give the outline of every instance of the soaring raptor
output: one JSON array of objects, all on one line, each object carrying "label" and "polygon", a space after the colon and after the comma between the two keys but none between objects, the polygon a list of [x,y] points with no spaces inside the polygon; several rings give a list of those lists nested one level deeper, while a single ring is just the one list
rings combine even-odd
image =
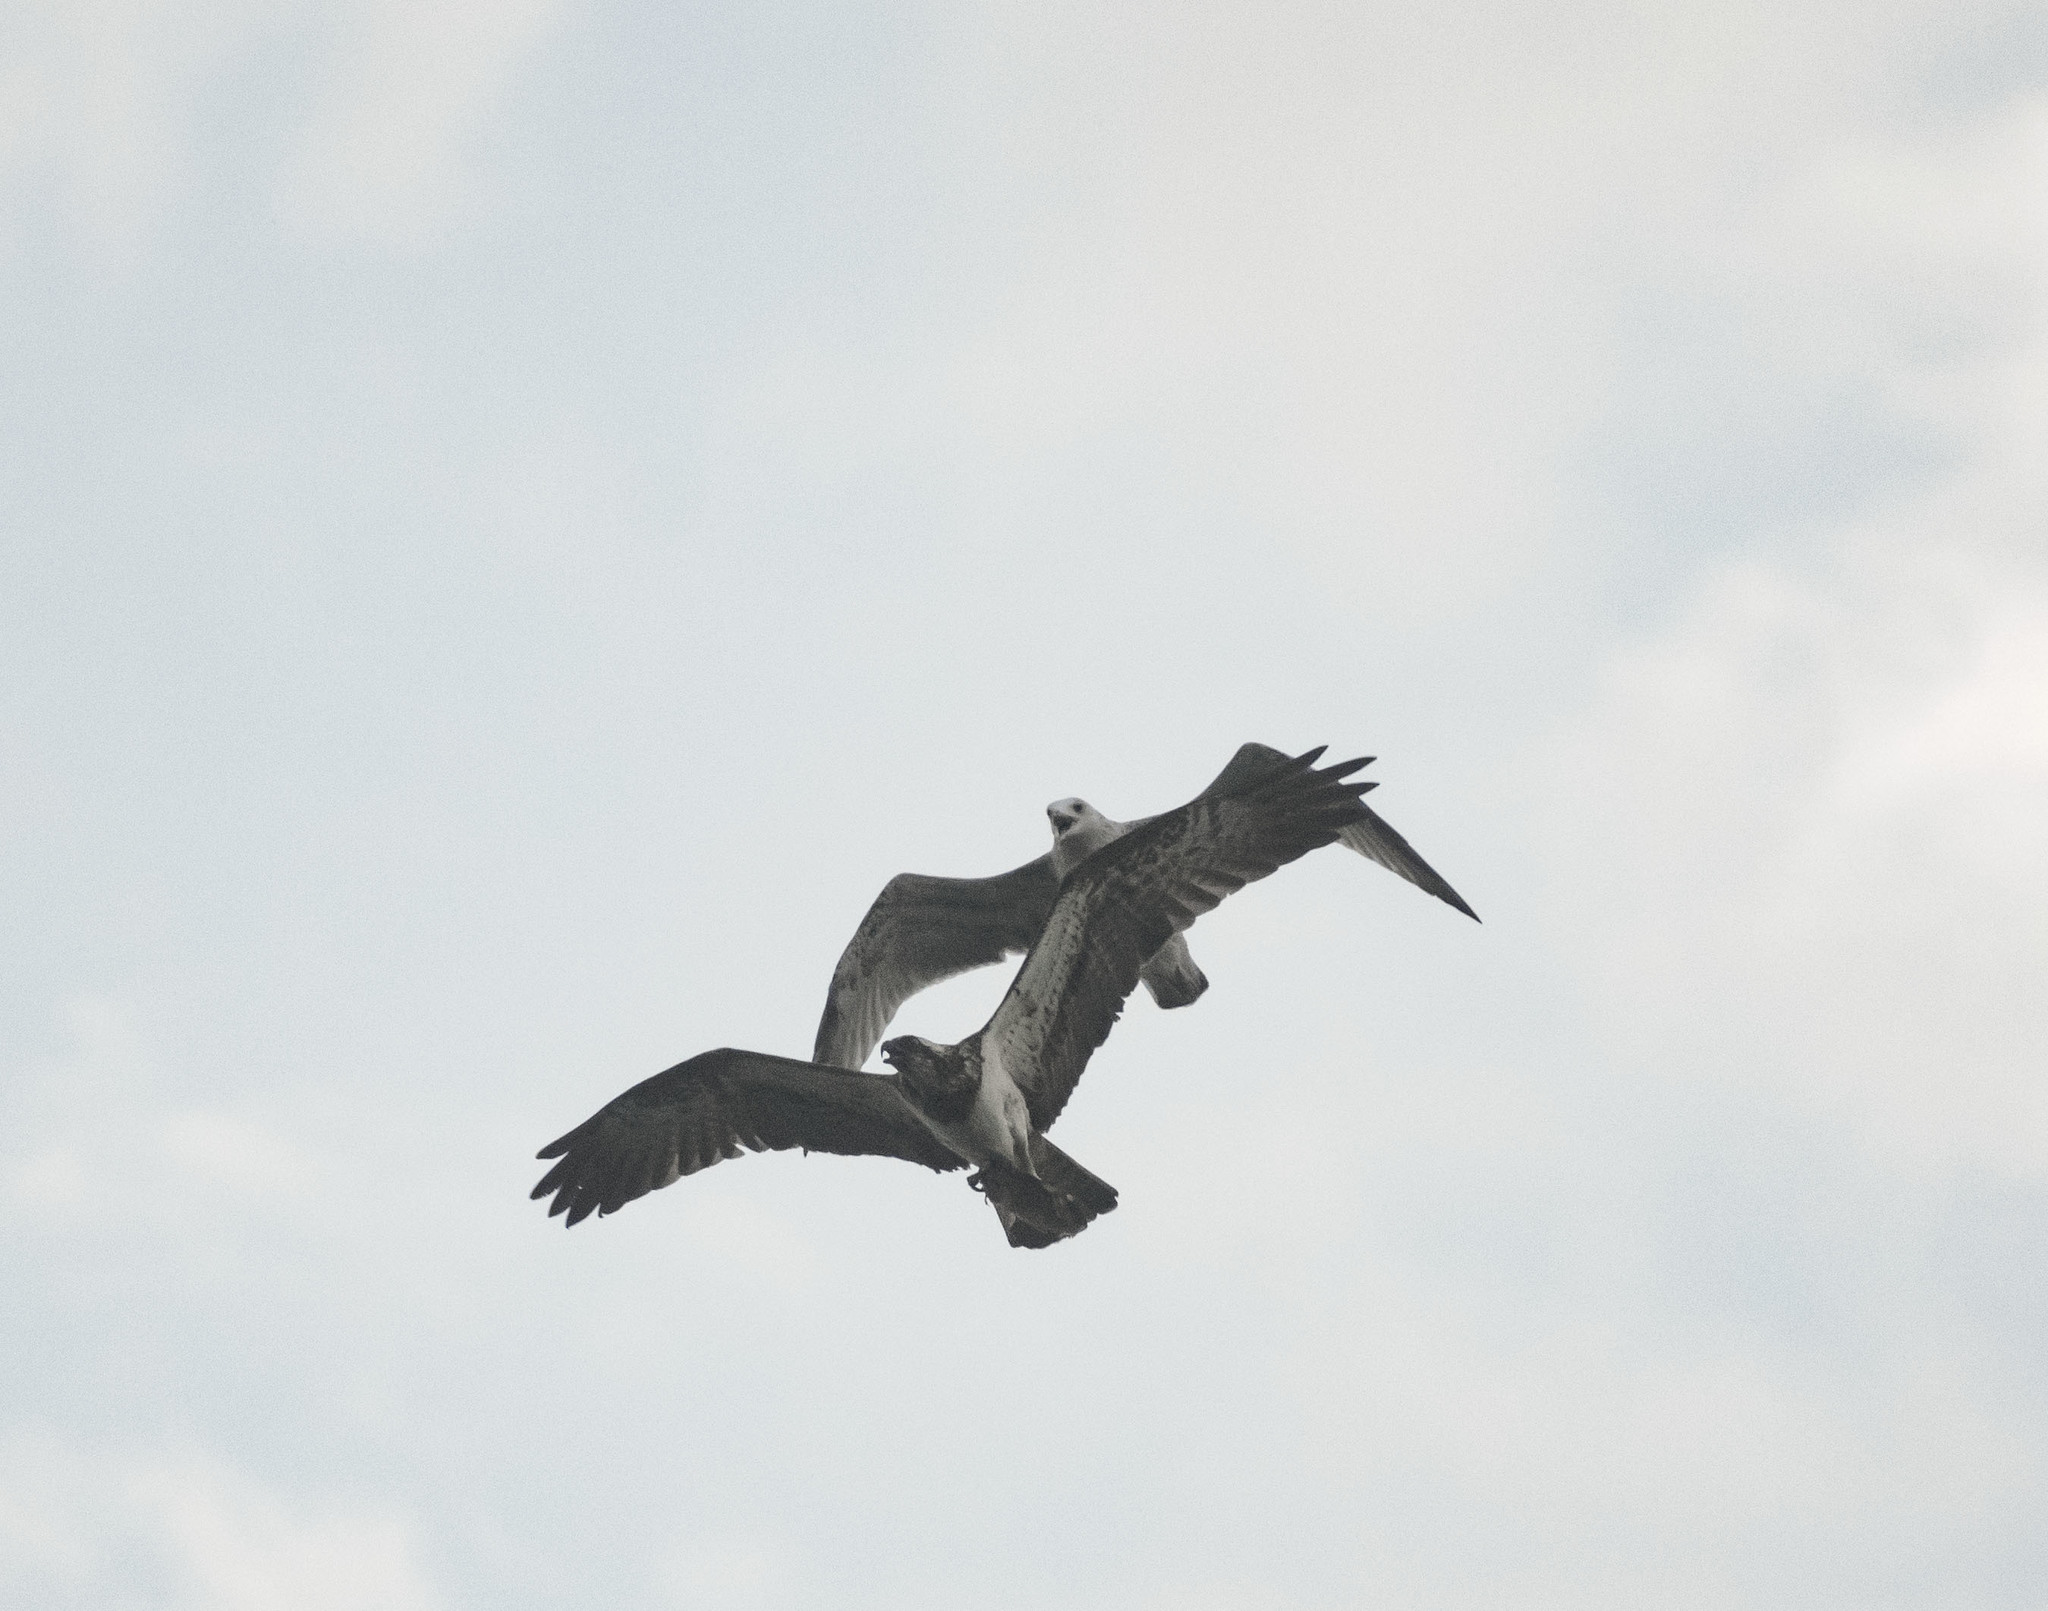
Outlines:
[{"label": "soaring raptor", "polygon": [[[1028,950],[1047,920],[1065,877],[1095,852],[1159,818],[1117,823],[1078,798],[1066,798],[1046,807],[1055,840],[1050,852],[1004,874],[975,879],[903,873],[890,880],[865,914],[835,967],[811,1056],[816,1062],[857,1069],[864,1065],[905,1001],[934,983]],[[1338,834],[1339,841],[1476,920],[1478,915],[1389,824],[1361,803],[1359,816]],[[1140,977],[1160,1007],[1191,1005],[1209,985],[1178,933],[1146,960]],[[1203,794],[1228,794],[1289,763],[1282,751],[1247,742]]]},{"label": "soaring raptor", "polygon": [[1062,883],[1008,993],[983,1029],[951,1046],[906,1035],[882,1047],[894,1074],[880,1075],[727,1048],[701,1054],[631,1088],[537,1154],[556,1161],[532,1192],[573,1225],[747,1150],[802,1150],[895,1157],[943,1172],[975,1165],[971,1182],[996,1206],[1012,1246],[1042,1247],[1074,1234],[1116,1204],[1117,1193],[1044,1137],[1137,984],[1147,959],[1225,897],[1358,825],[1367,815],[1359,798],[1372,784],[1347,780],[1363,760],[1315,769],[1321,749],[1253,772],[1132,829],[1088,858]]}]

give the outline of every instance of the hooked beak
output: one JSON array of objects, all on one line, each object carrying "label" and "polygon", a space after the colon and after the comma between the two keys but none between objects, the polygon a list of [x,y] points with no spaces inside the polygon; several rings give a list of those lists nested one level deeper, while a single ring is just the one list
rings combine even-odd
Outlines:
[{"label": "hooked beak", "polygon": [[1048,806],[1047,814],[1055,835],[1062,835],[1078,822],[1078,816]]}]

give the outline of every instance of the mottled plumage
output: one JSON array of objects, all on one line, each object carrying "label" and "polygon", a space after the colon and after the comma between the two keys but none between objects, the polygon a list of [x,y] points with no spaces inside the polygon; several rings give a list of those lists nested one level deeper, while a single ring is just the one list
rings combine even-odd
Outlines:
[{"label": "mottled plumage", "polygon": [[[974,880],[903,873],[890,881],[862,919],[836,964],[812,1051],[816,1061],[855,1069],[864,1065],[904,1002],[933,983],[1028,950],[1049,916],[1062,879],[1094,854],[1157,818],[1118,823],[1076,797],[1046,807],[1056,840],[1051,852],[1002,875]],[[1360,802],[1358,816],[1337,836],[1340,842],[1477,920],[1477,914],[1382,818]],[[1139,977],[1163,1009],[1190,1005],[1209,985],[1182,937],[1176,934],[1146,961]],[[1288,756],[1268,746],[1247,742],[1199,798],[1233,793],[1288,764]]]},{"label": "mottled plumage", "polygon": [[931,984],[1026,952],[1050,913],[1061,882],[1050,852],[1006,873],[979,879],[900,874],[891,879],[866,913],[835,970],[815,1039],[813,1059],[820,1063],[860,1069],[905,1001]]}]

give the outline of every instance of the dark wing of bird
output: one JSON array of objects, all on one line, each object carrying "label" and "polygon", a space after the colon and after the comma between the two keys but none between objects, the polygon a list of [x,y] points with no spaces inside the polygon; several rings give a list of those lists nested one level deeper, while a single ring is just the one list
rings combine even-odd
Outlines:
[{"label": "dark wing of bird", "polygon": [[835,967],[812,1053],[816,1062],[857,1070],[866,1062],[902,1004],[919,991],[942,980],[1028,950],[1050,911],[1060,883],[1049,853],[1007,873],[978,879],[902,874],[890,880],[862,920]]},{"label": "dark wing of bird", "polygon": [[571,1227],[593,1212],[608,1214],[636,1198],[747,1150],[788,1150],[894,1157],[941,1171],[962,1167],[961,1160],[934,1138],[899,1092],[895,1076],[872,1075],[729,1048],[706,1052],[630,1088],[536,1155],[557,1161],[530,1193],[535,1199],[554,1193],[549,1215],[565,1214]]},{"label": "dark wing of bird", "polygon": [[1024,1094],[1037,1129],[1051,1126],[1139,978],[1142,965],[1165,941],[1237,890],[1335,838],[1364,811],[1358,796],[1375,785],[1345,780],[1363,761],[1314,770],[1317,749],[1226,794],[1206,793],[1102,848],[1068,875],[1043,930],[984,1034]]},{"label": "dark wing of bird", "polygon": [[1365,808],[1365,820],[1352,825],[1339,835],[1340,843],[1374,861],[1478,922],[1478,914],[1409,844],[1402,835],[1369,808]]},{"label": "dark wing of bird", "polygon": [[[1410,845],[1395,829],[1369,807],[1362,807],[1363,818],[1347,827],[1338,837],[1341,843],[1478,921],[1477,913]],[[1235,792],[1289,762],[1285,753],[1256,742],[1242,745],[1233,759],[1203,793],[1216,794]]]}]

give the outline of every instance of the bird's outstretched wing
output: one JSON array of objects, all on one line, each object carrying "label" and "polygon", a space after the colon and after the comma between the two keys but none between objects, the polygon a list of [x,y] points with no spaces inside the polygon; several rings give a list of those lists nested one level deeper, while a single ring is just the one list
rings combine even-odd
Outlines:
[{"label": "bird's outstretched wing", "polygon": [[[1362,819],[1346,827],[1338,837],[1341,843],[1478,921],[1478,914],[1410,845],[1395,829],[1369,807],[1362,807]],[[1288,763],[1285,753],[1258,743],[1246,743],[1204,793],[1228,793],[1242,788],[1258,778]]]},{"label": "bird's outstretched wing", "polygon": [[862,920],[835,967],[812,1053],[817,1063],[858,1070],[865,1063],[902,1004],[919,991],[942,980],[1028,950],[1051,909],[1060,884],[1049,853],[1006,873],[976,880],[903,873],[890,880]]},{"label": "bird's outstretched wing", "polygon": [[607,1215],[635,1198],[745,1151],[788,1150],[894,1157],[946,1172],[963,1163],[933,1137],[898,1090],[895,1076],[861,1074],[727,1047],[704,1053],[633,1086],[536,1155],[557,1161],[530,1193],[536,1199],[554,1193],[550,1216],[565,1214],[571,1227],[594,1211]]},{"label": "bird's outstretched wing", "polygon": [[1320,748],[1257,776],[1241,789],[1206,793],[1102,848],[1068,875],[1043,930],[983,1035],[1025,1096],[1036,1129],[1050,1128],[1138,980],[1143,963],[1168,939],[1240,888],[1335,838],[1361,817],[1360,795],[1375,784],[1345,781],[1363,760],[1313,770]]},{"label": "bird's outstretched wing", "polygon": [[[890,881],[867,912],[836,965],[812,1053],[815,1062],[849,1068],[863,1067],[904,1002],[932,984],[1028,950],[1048,917],[1060,887],[1050,853],[1004,874],[974,880],[903,873]],[[1343,843],[1476,919],[1477,914],[1386,822],[1361,804],[1358,817],[1338,836]],[[1202,796],[1234,795],[1291,764],[1283,752],[1255,742],[1243,744]],[[1169,968],[1161,1005],[1184,1005],[1201,991],[1174,987],[1179,975]],[[1147,817],[1128,825],[1133,833],[1160,819]],[[1200,978],[1190,959],[1184,960],[1185,973]]]},{"label": "bird's outstretched wing", "polygon": [[1445,879],[1415,852],[1402,835],[1369,808],[1365,808],[1365,819],[1349,827],[1339,835],[1339,842],[1391,871],[1478,922],[1478,915]]}]

